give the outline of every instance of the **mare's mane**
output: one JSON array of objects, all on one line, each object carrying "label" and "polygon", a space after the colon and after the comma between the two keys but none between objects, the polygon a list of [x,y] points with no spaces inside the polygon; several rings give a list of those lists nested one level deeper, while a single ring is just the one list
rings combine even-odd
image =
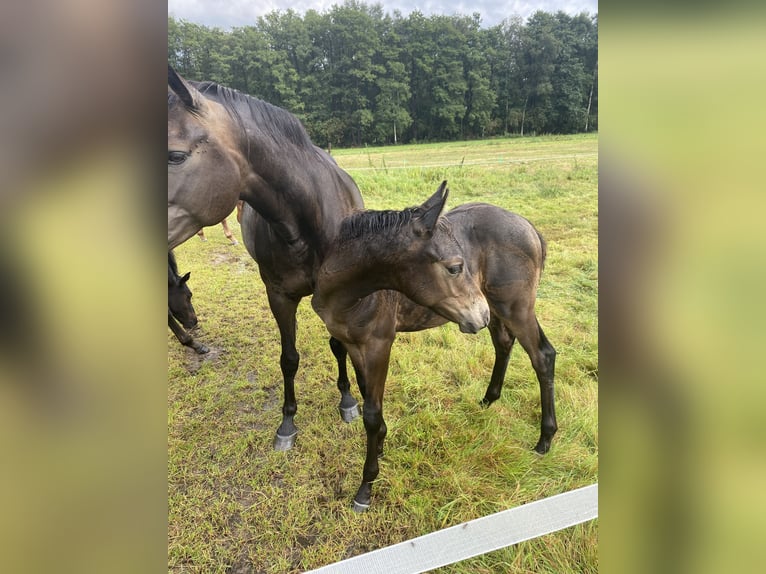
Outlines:
[{"label": "mare's mane", "polygon": [[[254,97],[210,81],[196,82],[191,80],[189,83],[205,96],[223,105],[242,129],[243,134],[247,132],[246,126],[251,125],[266,134],[278,143],[282,142],[286,139],[298,147],[310,150],[314,150],[314,145],[300,120],[288,111]],[[181,103],[178,97],[171,89],[168,93],[168,108]],[[196,110],[188,110],[194,114]]]},{"label": "mare's mane", "polygon": [[176,260],[173,252],[169,250],[168,255],[168,281],[169,285],[178,283],[178,272]]}]

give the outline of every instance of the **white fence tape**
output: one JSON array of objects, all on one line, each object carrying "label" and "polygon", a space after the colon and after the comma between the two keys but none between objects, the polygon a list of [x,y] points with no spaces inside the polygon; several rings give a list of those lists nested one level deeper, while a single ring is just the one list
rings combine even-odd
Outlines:
[{"label": "white fence tape", "polygon": [[563,155],[557,155],[533,157],[508,159],[510,158],[496,158],[473,160],[461,162],[443,163],[439,163],[416,165],[407,165],[406,161],[400,165],[401,162],[396,160],[389,160],[390,164],[376,166],[344,167],[344,171],[364,171],[368,170],[383,171],[398,169],[425,169],[449,167],[461,167],[490,165],[513,164],[520,164],[541,161],[546,161],[572,159],[591,157],[598,157],[598,152]]},{"label": "white fence tape", "polygon": [[477,519],[319,568],[306,574],[417,574],[547,534],[596,518],[598,514],[598,483],[567,492]]}]

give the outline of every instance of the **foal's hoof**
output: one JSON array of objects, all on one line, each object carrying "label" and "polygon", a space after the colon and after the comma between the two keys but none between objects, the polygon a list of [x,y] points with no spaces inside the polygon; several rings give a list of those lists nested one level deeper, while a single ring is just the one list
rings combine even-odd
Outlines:
[{"label": "foal's hoof", "polygon": [[206,354],[209,352],[209,348],[203,344],[199,344],[195,347],[195,351],[199,354]]},{"label": "foal's hoof", "polygon": [[283,436],[277,433],[274,438],[273,447],[275,451],[285,451],[289,450],[294,446],[295,442],[298,432],[297,431],[287,436]]},{"label": "foal's hoof", "polygon": [[354,512],[359,513],[363,513],[367,511],[369,509],[370,505],[369,503],[367,504],[360,503],[355,500],[352,503],[352,508]]},{"label": "foal's hoof", "polygon": [[339,410],[341,418],[345,423],[349,423],[360,416],[361,412],[358,403],[357,403],[352,406],[348,407],[339,406]]},{"label": "foal's hoof", "polygon": [[551,442],[552,441],[548,440],[540,439],[536,446],[535,445],[534,451],[539,455],[545,455],[549,451]]}]

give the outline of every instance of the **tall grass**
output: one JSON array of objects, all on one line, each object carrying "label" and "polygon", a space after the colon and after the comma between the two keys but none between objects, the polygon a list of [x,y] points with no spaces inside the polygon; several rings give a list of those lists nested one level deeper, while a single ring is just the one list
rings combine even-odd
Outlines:
[{"label": "tall grass", "polygon": [[[597,136],[525,138],[333,151],[336,160],[355,178],[370,209],[401,208],[422,202],[446,178],[451,192],[447,207],[470,201],[487,201],[530,218],[548,241],[548,259],[538,295],[537,316],[558,353],[556,372],[556,403],[559,429],[549,453],[541,458],[532,451],[538,437],[540,413],[538,382],[521,346],[514,349],[501,398],[489,408],[479,407],[495,358],[489,334],[463,335],[454,324],[419,333],[400,334],[393,349],[384,405],[389,432],[370,511],[358,516],[349,506],[361,479],[365,439],[362,422],[341,423],[337,410],[336,368],[327,344],[328,333],[305,299],[298,309],[300,366],[296,379],[299,435],[295,448],[287,453],[272,452],[271,441],[280,420],[282,396],[278,335],[255,264],[242,245],[230,246],[219,226],[206,230],[207,243],[193,237],[175,251],[181,272],[192,271],[190,283],[201,325],[195,336],[212,349],[203,359],[181,346],[168,334],[168,408],[169,570],[175,572],[299,572],[478,517],[596,482],[598,465],[597,242]],[[597,572],[597,520],[437,570],[443,573],[545,572]],[[228,221],[241,239],[234,217]]]}]

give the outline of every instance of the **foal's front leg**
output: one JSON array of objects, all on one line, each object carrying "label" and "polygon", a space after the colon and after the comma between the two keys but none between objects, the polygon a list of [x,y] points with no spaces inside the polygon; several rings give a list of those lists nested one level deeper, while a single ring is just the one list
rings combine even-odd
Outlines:
[{"label": "foal's front leg", "polygon": [[358,347],[349,346],[349,350],[358,380],[365,388],[365,393],[363,411],[363,418],[367,439],[367,449],[363,472],[362,482],[353,501],[353,509],[357,512],[365,512],[371,503],[372,482],[376,479],[379,473],[378,457],[382,455],[383,445],[387,430],[383,417],[382,402],[393,338],[383,340],[379,339],[371,343]]}]

